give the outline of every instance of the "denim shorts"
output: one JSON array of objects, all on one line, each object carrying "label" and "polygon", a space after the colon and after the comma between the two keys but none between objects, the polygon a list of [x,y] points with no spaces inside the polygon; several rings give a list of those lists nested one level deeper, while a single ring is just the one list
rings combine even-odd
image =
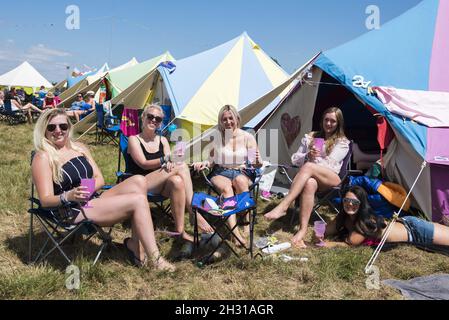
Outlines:
[{"label": "denim shorts", "polygon": [[413,216],[404,216],[400,220],[406,228],[408,233],[408,241],[414,243],[426,245],[432,244],[434,236],[434,225],[431,223]]},{"label": "denim shorts", "polygon": [[233,181],[236,177],[240,175],[244,175],[249,178],[254,183],[254,179],[245,173],[245,170],[226,168],[218,166],[215,166],[212,171],[207,178],[211,179],[216,176],[222,176],[227,178]]}]

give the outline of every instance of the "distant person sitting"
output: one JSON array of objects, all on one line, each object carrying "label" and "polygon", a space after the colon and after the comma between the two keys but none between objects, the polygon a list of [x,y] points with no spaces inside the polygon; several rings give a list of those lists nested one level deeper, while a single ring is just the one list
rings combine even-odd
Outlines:
[{"label": "distant person sitting", "polygon": [[84,103],[83,95],[80,92],[78,95],[77,93],[76,101],[75,101],[71,104],[71,108],[67,111],[80,110],[81,108],[81,107]]},{"label": "distant person sitting", "polygon": [[27,118],[27,119],[30,124],[33,123],[33,119],[31,111],[34,110],[35,112],[42,113],[43,111],[37,107],[30,103],[25,104],[27,105],[22,105],[20,101],[15,97],[13,96],[13,92],[8,92],[5,97],[2,91],[0,91],[0,100],[1,100],[0,104],[4,104],[6,101],[10,102],[11,106],[11,111],[18,111],[20,110],[26,114]]},{"label": "distant person sitting", "polygon": [[41,99],[45,99],[46,95],[47,95],[47,91],[44,86],[41,86],[39,91],[38,92],[38,97]]},{"label": "distant person sitting", "polygon": [[41,107],[45,110],[46,109],[51,109],[56,108],[57,105],[54,94],[52,92],[48,92],[45,96],[45,98],[43,102],[43,107]]},{"label": "distant person sitting", "polygon": [[73,117],[77,120],[75,121],[78,122],[83,118],[95,110],[95,100],[93,105],[92,107],[91,100],[91,95],[86,94],[84,97],[83,102],[79,105],[79,109],[77,110],[71,110],[66,112],[69,117]]}]

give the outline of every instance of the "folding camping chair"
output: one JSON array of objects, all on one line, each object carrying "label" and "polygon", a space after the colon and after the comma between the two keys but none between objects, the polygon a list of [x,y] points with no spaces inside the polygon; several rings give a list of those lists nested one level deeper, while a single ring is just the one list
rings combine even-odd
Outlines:
[{"label": "folding camping chair", "polygon": [[[119,146],[117,173],[116,171],[117,180],[117,184],[132,176],[129,172],[128,165],[130,157],[127,151],[128,149],[128,137],[124,135],[124,134],[120,132],[119,141],[118,148]],[[148,191],[147,196],[148,202],[155,204],[163,213],[171,219],[173,219],[171,212],[170,203],[166,204],[164,203],[169,199],[159,194],[155,194]],[[121,171],[121,160],[122,156],[125,163],[125,171]]]},{"label": "folding camping chair", "polygon": [[116,118],[113,116],[105,115],[104,109],[102,104],[97,104],[96,102],[95,108],[97,116],[96,131],[96,137],[95,144],[102,144],[112,142],[116,145],[118,145],[116,137],[120,130],[120,126],[115,123]]},{"label": "folding camping chair", "polygon": [[[64,209],[69,209],[63,206],[55,208],[44,208],[35,196],[34,185],[32,181],[31,186],[30,208],[28,211],[30,215],[29,240],[29,263],[39,263],[43,261],[57,249],[69,265],[73,262],[68,256],[64,250],[63,245],[80,235],[85,238],[83,243],[87,243],[92,238],[96,236],[102,241],[94,260],[93,264],[94,266],[107,246],[112,244],[112,236],[111,238],[112,227],[107,231],[93,222],[86,216],[82,207],[78,207],[85,218],[76,224],[71,223],[67,216],[64,215]],[[47,237],[42,246],[35,257],[33,259],[34,229],[34,217],[38,220],[44,231]],[[32,151],[31,162],[34,156]]]},{"label": "folding camping chair", "polygon": [[[197,214],[201,214],[204,218],[214,230],[213,234],[206,242],[206,244],[218,234],[220,241],[207,256],[202,259],[201,263],[205,264],[209,262],[214,253],[222,246],[225,245],[239,258],[239,254],[225,240],[230,236],[234,236],[234,231],[238,226],[237,224],[231,228],[226,224],[230,216],[237,214],[245,214],[250,212],[250,240],[249,247],[247,247],[239,240],[240,244],[250,253],[251,258],[253,258],[253,248],[254,228],[257,209],[256,201],[253,197],[252,192],[245,192],[226,199],[221,199],[221,197],[214,197],[205,193],[195,193],[192,200],[192,208],[194,212],[194,242],[197,249],[199,246],[199,239],[197,218]],[[211,200],[218,204],[222,205],[232,199],[236,204],[227,211],[219,211],[211,210],[205,205],[207,200]]]},{"label": "folding camping chair", "polygon": [[18,110],[12,111],[12,104],[10,100],[5,100],[4,103],[4,110],[2,111],[2,115],[3,119],[7,121],[10,125],[13,125],[27,122],[27,118],[25,114],[22,110]]},{"label": "folding camping chair", "polygon": [[[339,174],[341,181],[339,185],[331,188],[325,191],[317,192],[316,197],[315,204],[312,210],[323,222],[324,220],[317,210],[324,205],[329,205],[336,213],[340,213],[339,212],[338,208],[333,204],[332,199],[338,196],[341,198],[341,192],[344,186],[347,182],[347,178],[351,175],[359,175],[363,172],[359,170],[351,170],[351,164],[352,150],[353,142],[351,141],[349,145],[349,150],[346,156],[343,161],[342,167]],[[291,185],[293,179],[288,173],[288,169],[293,168],[299,169],[299,166],[290,166],[278,165],[281,174],[286,176]],[[295,201],[295,212],[299,210],[300,202],[299,197]],[[295,215],[292,215],[291,222],[292,226],[294,221]]]}]

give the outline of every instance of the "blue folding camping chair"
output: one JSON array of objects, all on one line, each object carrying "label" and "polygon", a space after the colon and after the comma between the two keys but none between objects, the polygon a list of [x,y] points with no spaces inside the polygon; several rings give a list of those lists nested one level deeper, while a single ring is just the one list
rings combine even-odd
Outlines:
[{"label": "blue folding camping chair", "polygon": [[[239,258],[239,254],[225,241],[229,236],[234,236],[234,230],[238,227],[237,223],[234,227],[230,228],[227,223],[230,216],[237,214],[245,214],[250,212],[250,240],[249,247],[247,247],[239,240],[240,244],[249,252],[253,259],[253,248],[254,228],[257,211],[257,204],[251,192],[245,192],[229,198],[224,199],[220,197],[215,197],[205,193],[195,193],[192,200],[192,208],[194,212],[194,236],[196,248],[199,248],[199,242],[197,217],[196,214],[201,214],[204,218],[214,230],[213,234],[206,242],[206,244],[217,235],[220,237],[220,241],[206,257],[202,259],[201,263],[205,264],[209,262],[212,256],[221,246],[225,245]],[[211,210],[206,204],[209,199],[220,206],[222,210]],[[236,204],[232,207],[224,208],[221,206],[228,201],[233,200]]]}]

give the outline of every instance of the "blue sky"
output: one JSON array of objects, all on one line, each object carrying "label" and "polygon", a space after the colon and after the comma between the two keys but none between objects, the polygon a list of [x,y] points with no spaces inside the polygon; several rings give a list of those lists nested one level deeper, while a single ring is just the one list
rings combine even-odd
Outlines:
[{"label": "blue sky", "polygon": [[[368,16],[364,11],[368,5],[377,5],[380,10],[381,25],[416,5],[421,0],[317,0],[313,1],[293,0],[226,0],[222,1],[202,0],[143,1],[137,0],[99,0],[93,1],[77,0],[42,1],[38,3],[34,1],[16,0],[8,10],[8,14],[0,16],[0,75],[27,60],[34,66],[50,81],[60,81],[68,75],[66,66],[81,68],[85,65],[98,68],[106,61],[112,67],[125,63],[133,57],[143,61],[169,50],[175,58],[180,59],[206,50],[238,36],[244,31],[270,55],[275,58],[288,73],[292,72],[314,54],[321,50],[331,49],[366,32],[365,21]],[[70,5],[77,5],[80,10],[80,30],[66,30],[66,7]]]}]

